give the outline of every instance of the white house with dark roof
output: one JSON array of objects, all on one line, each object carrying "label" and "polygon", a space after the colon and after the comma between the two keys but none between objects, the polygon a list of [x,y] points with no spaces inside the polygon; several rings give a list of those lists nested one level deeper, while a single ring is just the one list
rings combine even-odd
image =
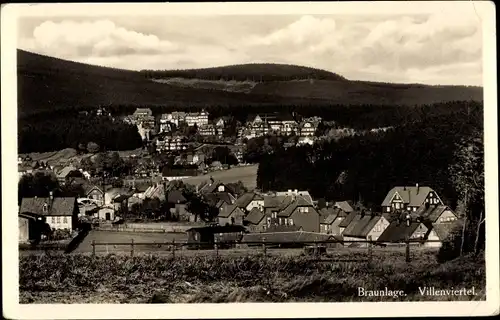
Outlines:
[{"label": "white house with dark roof", "polygon": [[432,188],[425,186],[420,186],[417,184],[414,186],[398,186],[391,189],[386,196],[381,205],[382,207],[382,211],[389,213],[398,210],[402,210],[417,211],[418,208],[427,203],[430,205],[443,205],[442,201],[436,192]]},{"label": "white house with dark roof", "polygon": [[42,216],[51,229],[67,229],[71,232],[76,225],[79,211],[77,204],[76,197],[53,197],[52,194],[48,197],[43,197],[23,198],[21,204],[19,214],[29,215]]}]

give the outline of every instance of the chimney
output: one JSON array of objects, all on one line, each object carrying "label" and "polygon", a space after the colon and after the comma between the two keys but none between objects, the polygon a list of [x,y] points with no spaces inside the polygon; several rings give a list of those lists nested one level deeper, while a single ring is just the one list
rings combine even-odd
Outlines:
[{"label": "chimney", "polygon": [[416,192],[418,195],[419,191],[419,185],[420,184],[416,183],[416,188],[417,190]]},{"label": "chimney", "polygon": [[408,228],[410,225],[411,219],[410,214],[407,214],[406,217],[406,224]]}]

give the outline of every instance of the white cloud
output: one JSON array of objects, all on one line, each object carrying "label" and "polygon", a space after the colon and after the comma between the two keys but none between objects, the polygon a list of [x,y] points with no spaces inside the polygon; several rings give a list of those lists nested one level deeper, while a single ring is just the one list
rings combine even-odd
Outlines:
[{"label": "white cloud", "polygon": [[56,22],[48,21],[44,22],[35,28],[33,32],[33,38],[23,43],[28,47],[44,53],[58,56],[73,57],[103,57],[124,54],[155,53],[177,50],[178,46],[168,41],[160,40],[157,36],[150,34],[145,34],[120,27],[111,21],[107,20],[98,20],[100,21],[80,22],[68,21]]},{"label": "white cloud", "polygon": [[349,79],[377,81],[472,84],[481,85],[482,69],[473,66],[481,66],[481,56],[482,42],[480,22],[474,13],[457,15],[445,12],[436,15],[390,16],[377,18],[356,16],[287,16],[285,20],[280,16],[256,17],[249,16],[206,18],[190,17],[182,18],[102,19],[97,21],[59,20],[40,22],[34,25],[31,32],[24,31],[20,43],[21,48],[44,54],[90,63],[130,69],[163,69],[196,68],[253,62],[287,63],[317,67],[338,73]]}]

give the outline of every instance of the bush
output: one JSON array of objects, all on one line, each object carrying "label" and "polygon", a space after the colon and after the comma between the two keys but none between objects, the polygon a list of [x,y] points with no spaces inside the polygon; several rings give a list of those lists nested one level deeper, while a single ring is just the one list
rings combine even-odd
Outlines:
[{"label": "bush", "polygon": [[50,240],[62,240],[67,239],[71,237],[71,232],[67,229],[57,229],[53,231],[50,237]]},{"label": "bush", "polygon": [[[454,228],[442,245],[438,252],[436,257],[438,262],[444,262],[452,260],[460,256],[460,251],[462,244],[462,235],[463,223],[461,222]],[[462,254],[472,253],[475,251],[476,231],[477,226],[476,222],[468,220],[466,225],[463,244]],[[484,231],[483,227],[480,232],[478,251],[482,250],[484,246]]]}]

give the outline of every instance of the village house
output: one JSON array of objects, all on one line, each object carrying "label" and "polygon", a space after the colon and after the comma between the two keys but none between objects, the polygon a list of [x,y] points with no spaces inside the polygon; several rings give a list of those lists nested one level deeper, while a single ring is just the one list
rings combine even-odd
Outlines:
[{"label": "village house", "polygon": [[169,210],[172,217],[176,218],[180,221],[189,221],[194,222],[196,217],[187,210],[187,200],[184,196],[180,190],[173,189],[175,190],[169,190],[167,194],[167,202],[170,208]]},{"label": "village house", "polygon": [[188,126],[192,126],[196,125],[199,127],[203,126],[208,124],[208,120],[209,114],[204,110],[200,111],[202,112],[188,113],[186,114],[185,118],[185,122],[186,122]]},{"label": "village house", "polygon": [[202,136],[215,136],[217,132],[216,127],[212,124],[206,124],[198,127],[198,134]]},{"label": "village house", "polygon": [[245,217],[245,212],[244,212],[234,204],[224,204],[220,209],[217,218],[218,224],[222,226],[227,225],[243,225],[243,220]]},{"label": "village house", "polygon": [[173,131],[174,127],[176,127],[178,126],[173,123],[172,114],[162,114],[159,121],[159,132],[162,133],[167,133]]},{"label": "village house", "polygon": [[211,177],[210,180],[206,182],[203,182],[197,186],[197,193],[205,194],[209,193],[220,192],[227,192],[231,193],[232,196],[235,197],[235,192],[225,184],[219,180],[215,180]]},{"label": "village house", "polygon": [[248,229],[251,232],[264,232],[269,227],[263,207],[262,207],[254,206],[256,207],[252,207],[252,208],[248,214],[244,219],[244,224]]},{"label": "village house", "polygon": [[246,212],[250,212],[254,207],[261,208],[265,207],[264,206],[264,197],[260,195],[253,192],[248,192],[243,194],[237,199],[235,204]]},{"label": "village house", "polygon": [[[345,241],[350,241],[369,240],[376,241],[389,225],[390,224],[389,219],[380,214],[367,213],[361,212],[355,217],[342,233],[342,236]],[[369,245],[366,243],[353,243],[348,246],[359,247],[363,247]]]},{"label": "village house", "polygon": [[91,199],[96,205],[101,206],[104,204],[104,192],[101,187],[98,186],[93,184],[85,183],[82,185],[84,192],[84,194],[87,199]]},{"label": "village house", "polygon": [[210,193],[206,193],[202,194],[202,197],[206,200],[208,204],[219,209],[225,204],[234,204],[236,200],[236,198],[229,192],[214,192]]},{"label": "village house", "polygon": [[[411,217],[411,215],[407,213],[403,213],[401,218],[392,221],[378,238],[377,241],[384,243],[388,245],[393,244],[400,245],[407,240],[421,240],[423,243],[429,236],[430,230],[428,226],[420,219],[416,219]],[[433,233],[432,238],[437,238],[434,231]],[[436,244],[432,244],[429,246],[436,246]]]},{"label": "village house", "polygon": [[329,207],[327,208],[323,208],[319,210],[321,218],[320,223],[320,232],[324,233],[337,235],[341,235],[339,224],[346,218],[348,214],[347,212],[337,207]]},{"label": "village house", "polygon": [[351,213],[354,210],[352,201],[338,201],[333,204],[334,209],[335,208],[338,208],[342,210],[347,213]]},{"label": "village house", "polygon": [[299,135],[302,137],[314,136],[317,129],[318,124],[311,121],[306,120],[301,123],[299,129],[300,127],[300,131]]},{"label": "village house", "polygon": [[443,205],[443,203],[438,195],[432,188],[425,186],[420,186],[417,184],[414,186],[400,186],[392,188],[388,193],[381,205],[383,212],[391,213],[400,210],[417,211],[418,208],[427,203],[431,205]]},{"label": "village house", "polygon": [[320,218],[319,214],[311,202],[303,196],[297,195],[286,196],[284,201],[281,205],[278,211],[276,211],[271,214],[272,224],[285,225],[296,225],[302,227],[304,231],[319,232]]},{"label": "village house", "polygon": [[309,192],[307,191],[300,191],[296,189],[294,190],[289,189],[288,191],[282,191],[276,192],[276,196],[283,196],[287,197],[292,196],[299,196],[303,198],[309,202],[311,204],[313,204],[313,200]]},{"label": "village house", "polygon": [[459,218],[457,216],[448,206],[442,205],[430,205],[429,203],[425,203],[425,204],[419,207],[413,214],[417,217],[421,217],[425,220],[433,224],[445,223],[455,221]]},{"label": "village house", "polygon": [[56,176],[59,182],[62,183],[66,182],[66,178],[67,179],[69,174],[75,171],[77,171],[79,170],[75,167],[71,165],[67,166],[66,166],[56,173]]},{"label": "village house", "polygon": [[23,198],[20,207],[20,214],[29,215],[33,216],[34,215],[44,217],[46,222],[50,227],[52,229],[68,229],[70,232],[76,228],[79,210],[77,204],[76,197],[53,197],[52,191],[49,197],[45,197]]},{"label": "village house", "polygon": [[156,140],[156,149],[158,152],[171,151],[177,151],[186,150],[187,148],[187,138],[184,136],[173,135],[175,136],[168,136],[158,137]]}]

